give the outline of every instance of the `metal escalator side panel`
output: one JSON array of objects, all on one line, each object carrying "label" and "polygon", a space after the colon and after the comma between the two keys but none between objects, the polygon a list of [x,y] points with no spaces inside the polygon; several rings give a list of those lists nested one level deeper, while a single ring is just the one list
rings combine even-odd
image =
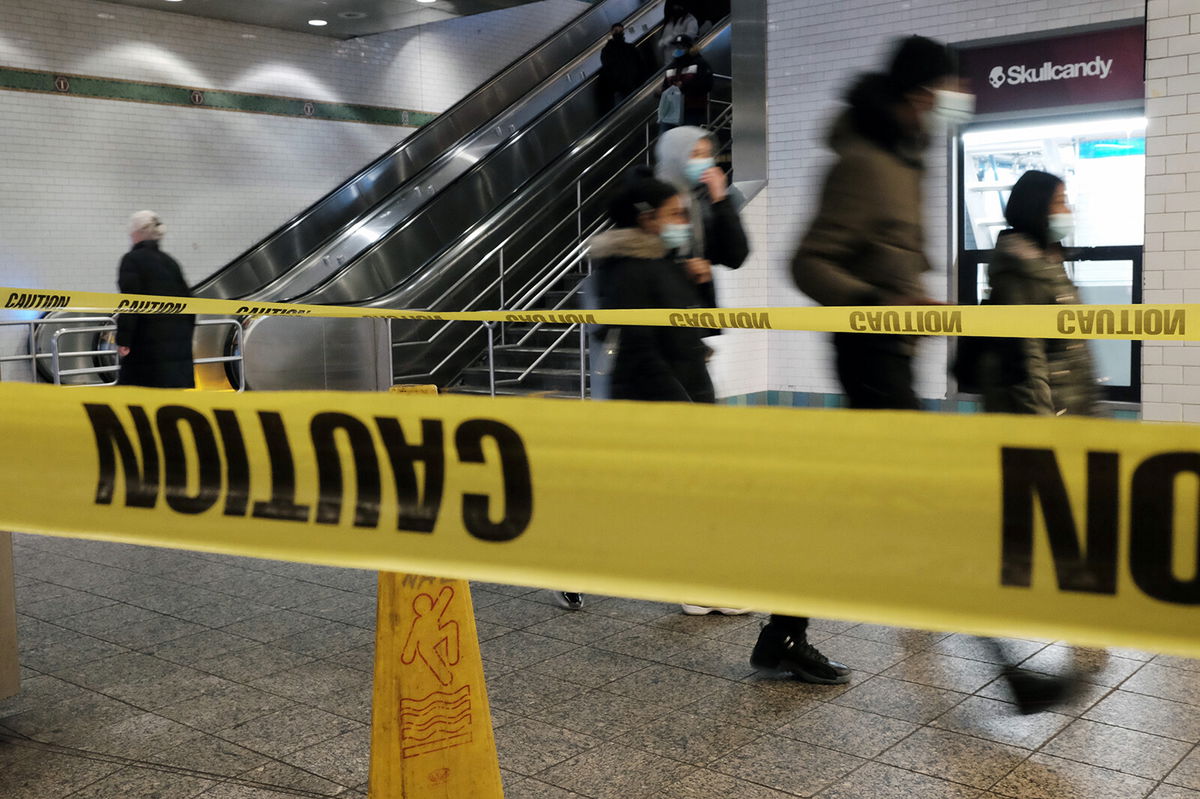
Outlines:
[{"label": "metal escalator side panel", "polygon": [[231,298],[245,296],[286,271],[351,220],[372,207],[465,137],[488,123],[608,31],[614,22],[622,21],[653,0],[604,0],[561,29],[384,155],[195,288],[197,296]]}]

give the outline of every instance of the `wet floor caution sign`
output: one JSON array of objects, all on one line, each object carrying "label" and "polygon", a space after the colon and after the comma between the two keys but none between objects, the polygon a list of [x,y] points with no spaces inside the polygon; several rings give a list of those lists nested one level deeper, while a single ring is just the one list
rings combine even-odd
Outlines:
[{"label": "wet floor caution sign", "polygon": [[[445,799],[450,796],[477,799],[503,799],[502,785],[469,586],[467,582],[382,571],[379,576],[370,776],[370,799]],[[392,394],[437,394],[436,385],[393,386]]]},{"label": "wet floor caution sign", "polygon": [[452,797],[479,799],[504,799],[470,592],[467,582],[385,572],[380,574],[371,750],[370,799],[428,799]]}]

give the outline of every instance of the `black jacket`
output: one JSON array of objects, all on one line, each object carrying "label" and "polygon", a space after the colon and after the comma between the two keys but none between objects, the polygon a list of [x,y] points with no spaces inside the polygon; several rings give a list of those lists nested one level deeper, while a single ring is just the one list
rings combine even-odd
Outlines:
[{"label": "black jacket", "polygon": [[[706,366],[707,350],[699,330],[691,328],[624,326],[619,329],[615,361],[611,368],[612,399],[714,403],[716,396]],[[672,308],[697,308],[706,304],[682,264],[670,257],[659,238],[636,229],[616,229],[592,239],[591,248],[599,307],[606,309]],[[610,335],[614,329],[606,328],[600,335]]]},{"label": "black jacket", "polygon": [[[117,344],[130,349],[130,354],[121,360],[120,383],[126,385],[166,388],[193,388],[194,381],[192,341],[195,317],[191,315],[146,315],[125,313],[118,316]],[[136,245],[122,259],[119,270],[118,286],[121,293],[146,295],[192,297],[177,261],[159,249],[157,241],[145,241]]]},{"label": "black jacket", "polygon": [[601,57],[602,69],[601,76],[605,90],[609,92],[631,93],[645,81],[648,72],[641,54],[635,45],[626,41],[611,39],[602,50]]},{"label": "black jacket", "polygon": [[667,67],[662,87],[664,91],[672,86],[678,86],[683,94],[685,109],[696,111],[707,109],[708,100],[714,84],[714,73],[708,62],[697,52],[693,51],[674,59]]}]

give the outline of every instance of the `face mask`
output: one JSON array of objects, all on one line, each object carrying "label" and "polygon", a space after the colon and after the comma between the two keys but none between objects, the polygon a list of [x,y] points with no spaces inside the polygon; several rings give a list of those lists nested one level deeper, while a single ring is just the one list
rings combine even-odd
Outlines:
[{"label": "face mask", "polygon": [[673,51],[674,58],[681,58],[687,54],[687,50],[683,49],[677,49]]},{"label": "face mask", "polygon": [[690,224],[665,224],[659,236],[669,251],[681,249],[691,244],[692,238],[692,228]]},{"label": "face mask", "polygon": [[1058,242],[1063,240],[1073,235],[1075,231],[1075,224],[1073,215],[1069,213],[1061,214],[1050,214],[1049,221],[1049,236],[1051,241]]},{"label": "face mask", "polygon": [[702,177],[707,171],[716,166],[715,161],[711,158],[694,158],[689,160],[685,168],[685,174],[692,185],[699,185]]},{"label": "face mask", "polygon": [[617,32],[619,33],[614,33],[612,37],[614,41],[623,42],[625,41],[625,32]]},{"label": "face mask", "polygon": [[934,106],[932,113],[935,119],[947,125],[961,125],[970,121],[974,114],[975,108],[975,96],[969,93],[945,90],[933,90]]}]

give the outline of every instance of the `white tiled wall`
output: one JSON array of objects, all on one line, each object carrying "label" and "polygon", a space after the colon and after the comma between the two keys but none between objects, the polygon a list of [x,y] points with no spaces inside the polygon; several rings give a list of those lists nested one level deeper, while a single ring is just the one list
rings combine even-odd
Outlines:
[{"label": "white tiled wall", "polygon": [[[1147,223],[1144,270],[1144,302],[1151,303],[1200,302],[1200,232],[1200,187],[1200,0],[1149,0],[1147,7],[1147,114],[1148,120],[1146,199]],[[1143,348],[1143,418],[1148,420],[1200,422],[1200,345],[1147,342]]]},{"label": "white tiled wall", "polygon": [[[807,302],[792,286],[786,270],[793,248],[812,214],[820,182],[830,160],[824,139],[831,120],[840,108],[839,99],[856,73],[880,67],[894,37],[917,33],[953,43],[1141,17],[1145,0],[794,0],[770,0],[768,40],[771,166],[770,190],[751,205],[756,218],[754,263],[722,280],[722,304],[763,305],[801,305]],[[822,335],[778,332],[764,336],[770,341],[765,359],[760,341],[725,345],[714,370],[725,395],[772,389],[823,392],[839,391],[831,369],[831,350]],[[927,185],[928,252],[936,270],[927,278],[931,295],[946,298],[949,289],[947,148],[943,140],[931,150]],[[934,340],[923,345],[920,360],[920,393],[928,398],[945,396],[945,342]],[[1200,192],[1200,164],[1187,164],[1163,190]],[[1192,110],[1200,113],[1200,85],[1179,87],[1169,113],[1184,115],[1192,92]],[[1200,13],[1200,0],[1169,0],[1184,16],[1182,29],[1166,25],[1161,35],[1190,31],[1184,5]],[[1151,0],[1151,6],[1167,7],[1168,0]]]},{"label": "white tiled wall", "polygon": [[[0,91],[0,285],[113,290],[118,259],[128,246],[124,225],[131,211],[149,207],[161,213],[170,229],[164,246],[181,261],[191,282],[203,278],[280,225],[409,133],[409,129]],[[579,0],[548,0],[511,9],[346,42],[88,0],[3,0],[0,24],[0,66],[430,111],[441,111],[589,6]],[[0,351],[12,352],[14,341],[0,334]]]}]

